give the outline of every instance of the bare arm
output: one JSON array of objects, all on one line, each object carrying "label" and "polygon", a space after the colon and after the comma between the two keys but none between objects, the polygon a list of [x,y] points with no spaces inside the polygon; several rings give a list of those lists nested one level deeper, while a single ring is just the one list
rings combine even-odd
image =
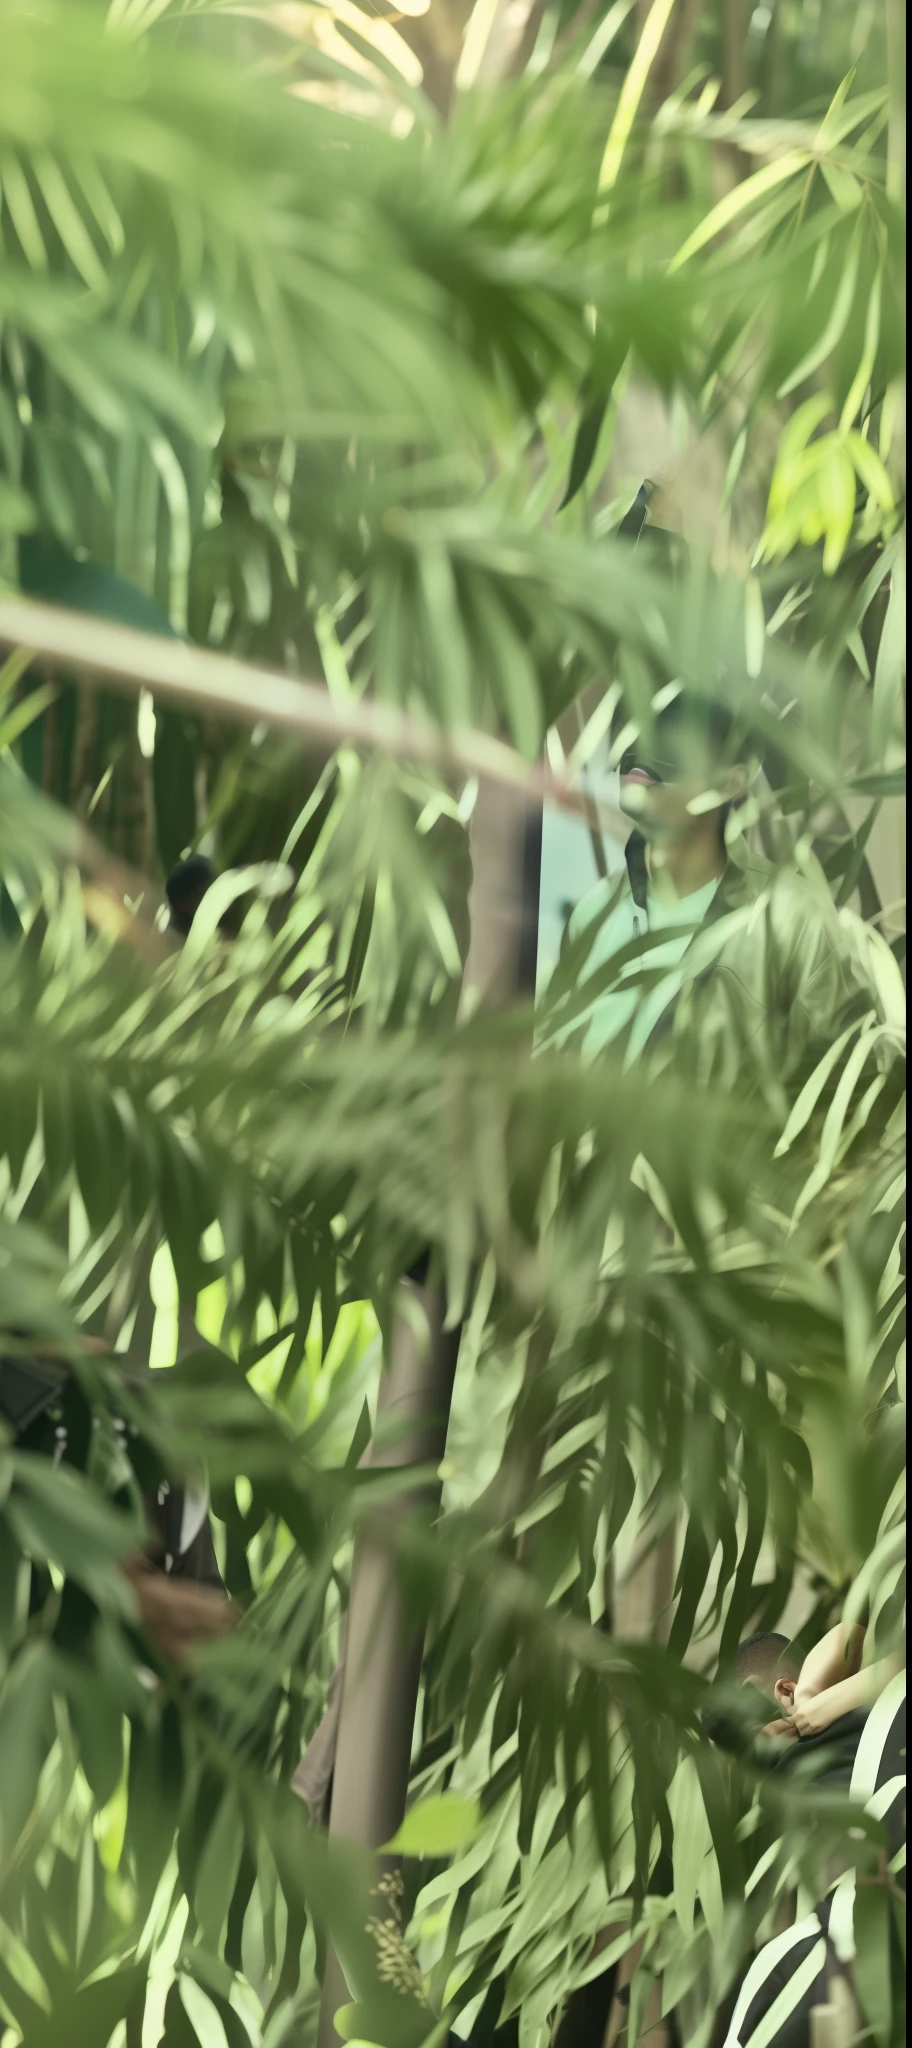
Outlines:
[{"label": "bare arm", "polygon": [[799,1709],[821,1694],[840,1683],[854,1678],[861,1668],[865,1639],[865,1629],[856,1624],[848,1628],[840,1622],[809,1653],[805,1659],[795,1688],[795,1708]]},{"label": "bare arm", "polygon": [[902,1667],[902,1657],[892,1656],[857,1671],[802,1702],[796,1697],[794,1723],[800,1735],[805,1736],[819,1733],[850,1712],[870,1709],[890,1681]]}]

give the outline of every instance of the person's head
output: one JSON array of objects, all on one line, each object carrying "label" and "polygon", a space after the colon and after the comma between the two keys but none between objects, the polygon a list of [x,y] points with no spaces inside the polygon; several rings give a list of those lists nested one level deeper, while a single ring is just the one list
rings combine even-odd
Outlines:
[{"label": "person's head", "polygon": [[767,1699],[775,1700],[783,1718],[788,1719],[793,1714],[795,1690],[800,1670],[800,1663],[791,1653],[789,1638],[780,1633],[760,1632],[746,1639],[739,1647],[736,1659],[736,1680],[739,1685],[753,1684]]},{"label": "person's head", "polygon": [[724,850],[726,818],[733,802],[745,793],[748,774],[735,739],[731,720],[721,707],[681,692],[653,716],[650,731],[627,743],[619,762],[621,808],[631,817],[648,840],[714,836]]},{"label": "person's head", "polygon": [[165,886],[170,912],[169,929],[174,935],[184,938],[189,934],[196,911],[215,878],[215,871],[210,861],[204,855],[194,854],[176,865],[168,875]]}]

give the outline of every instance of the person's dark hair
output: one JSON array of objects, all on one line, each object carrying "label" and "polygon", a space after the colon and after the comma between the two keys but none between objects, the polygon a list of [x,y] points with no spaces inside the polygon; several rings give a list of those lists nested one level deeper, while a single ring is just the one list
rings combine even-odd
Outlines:
[{"label": "person's dark hair", "polygon": [[706,737],[713,744],[719,747],[728,747],[734,734],[734,721],[728,709],[716,700],[706,699],[687,689],[681,689],[671,700],[654,714],[654,726],[657,733],[686,727]]},{"label": "person's dark hair", "polygon": [[211,862],[202,854],[195,854],[175,865],[167,877],[165,891],[170,910],[170,929],[179,936],[186,937],[190,930],[196,910],[215,878],[215,871]]},{"label": "person's dark hair", "polygon": [[741,1643],[736,1656],[736,1678],[739,1685],[751,1681],[759,1685],[770,1696],[778,1677],[798,1678],[800,1667],[798,1660],[791,1654],[790,1639],[783,1634],[772,1632],[758,1632]]},{"label": "person's dark hair", "polygon": [[[684,690],[654,715],[653,734],[660,747],[662,734],[686,730],[701,738],[714,755],[727,755],[730,760],[743,760],[746,749],[732,716],[720,703],[707,700]],[[640,908],[645,908],[647,899],[646,838],[635,829],[627,843],[627,863],[634,900]],[[732,801],[719,806],[716,816],[721,852],[727,856],[727,822],[733,807]],[[615,722],[615,733],[624,721],[624,713],[618,712]]]},{"label": "person's dark hair", "polygon": [[[735,724],[729,712],[719,703],[698,698],[683,692],[658,714],[655,721],[656,736],[661,740],[662,731],[688,730],[703,740],[711,754],[737,759],[744,751],[736,745]],[[733,806],[729,801],[718,808],[716,819],[721,851],[727,855],[727,822]]]}]

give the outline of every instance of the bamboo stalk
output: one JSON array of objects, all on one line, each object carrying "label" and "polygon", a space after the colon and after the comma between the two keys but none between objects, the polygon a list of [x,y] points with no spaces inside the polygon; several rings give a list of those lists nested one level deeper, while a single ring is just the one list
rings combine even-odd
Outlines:
[{"label": "bamboo stalk", "polygon": [[[407,1630],[396,1552],[396,1533],[417,1502],[406,1489],[391,1509],[358,1532],[353,1563],[346,1657],[338,1726],[329,1831],[377,1852],[395,1835],[404,1815],[423,1650],[423,1631]],[[371,1467],[439,1464],[444,1452],[460,1333],[444,1330],[444,1301],[441,1288],[410,1286],[394,1323],[389,1366],[382,1377]],[[482,783],[473,824],[473,882],[470,902],[471,940],[465,975],[465,992],[494,1005],[516,996],[521,932],[512,912],[522,893],[522,810]],[[350,1995],[337,1957],[329,1950],[324,1975],[317,2048],[339,2048],[334,2015]],[[382,1446],[383,1427],[397,1422],[396,1439]]]},{"label": "bamboo stalk", "polygon": [[[329,1833],[379,1853],[397,1832],[405,1811],[423,1647],[423,1630],[409,1625],[397,1554],[397,1534],[417,1506],[439,1502],[439,1487],[421,1496],[407,1489],[379,1515],[367,1519],[356,1537],[329,1820]],[[408,1283],[408,1302],[396,1314],[389,1364],[382,1376],[371,1468],[439,1465],[444,1451],[460,1333],[443,1331],[443,1303],[436,1289],[426,1291]],[[317,2048],[339,2048],[334,2016],[356,1987],[347,1985],[337,1956],[329,1949],[324,1972]],[[380,1868],[388,1872],[398,1859],[378,1856]]]},{"label": "bamboo stalk", "polygon": [[[110,689],[136,696],[142,688],[182,708],[307,737],[330,752],[346,744],[443,770],[465,780],[472,777],[523,796],[530,806],[549,802],[586,818],[593,802],[569,781],[527,762],[505,742],[476,730],[447,730],[419,716],[373,700],[337,701],[322,682],[295,678],[209,651],[27,599],[0,598],[0,646],[29,649],[35,666],[45,671],[98,678]],[[624,841],[630,829],[619,810],[599,799],[597,809],[604,830]]]}]

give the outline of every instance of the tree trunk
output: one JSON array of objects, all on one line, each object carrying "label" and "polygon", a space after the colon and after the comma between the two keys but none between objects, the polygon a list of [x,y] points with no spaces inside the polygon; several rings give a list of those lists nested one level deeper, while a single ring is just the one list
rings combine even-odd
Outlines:
[{"label": "tree trunk", "polygon": [[748,0],[723,0],[723,100],[726,107],[731,107],[741,99],[747,88],[747,44],[749,19]]},{"label": "tree trunk", "polygon": [[[376,1852],[395,1835],[405,1811],[424,1634],[409,1626],[399,1578],[398,1543],[408,1518],[429,1494],[406,1490],[357,1534],[353,1564],[347,1641],[330,1810],[330,1832]],[[436,1291],[422,1291],[409,1282],[406,1302],[395,1321],[390,1361],[381,1383],[371,1468],[440,1463],[444,1450],[459,1334],[443,1332],[442,1302]],[[338,2040],[333,2015],[350,1997],[336,1956],[327,1954],[317,2048],[333,2048]]]},{"label": "tree trunk", "polygon": [[[361,1529],[356,1539],[329,1824],[330,1832],[376,1852],[396,1834],[405,1811],[423,1647],[423,1630],[409,1628],[399,1578],[397,1554],[399,1536],[410,1514],[429,1496],[407,1491]],[[402,1468],[421,1463],[439,1464],[443,1456],[459,1342],[458,1332],[444,1332],[442,1294],[409,1283],[405,1303],[395,1320],[389,1367],[382,1378],[371,1466]],[[509,1000],[516,990],[522,923],[523,802],[482,788],[473,825],[473,881],[470,899],[471,941],[465,976],[465,991],[494,1003]],[[329,1951],[326,1959],[317,2048],[336,2048],[335,2013],[349,1998],[338,1959]]]}]

